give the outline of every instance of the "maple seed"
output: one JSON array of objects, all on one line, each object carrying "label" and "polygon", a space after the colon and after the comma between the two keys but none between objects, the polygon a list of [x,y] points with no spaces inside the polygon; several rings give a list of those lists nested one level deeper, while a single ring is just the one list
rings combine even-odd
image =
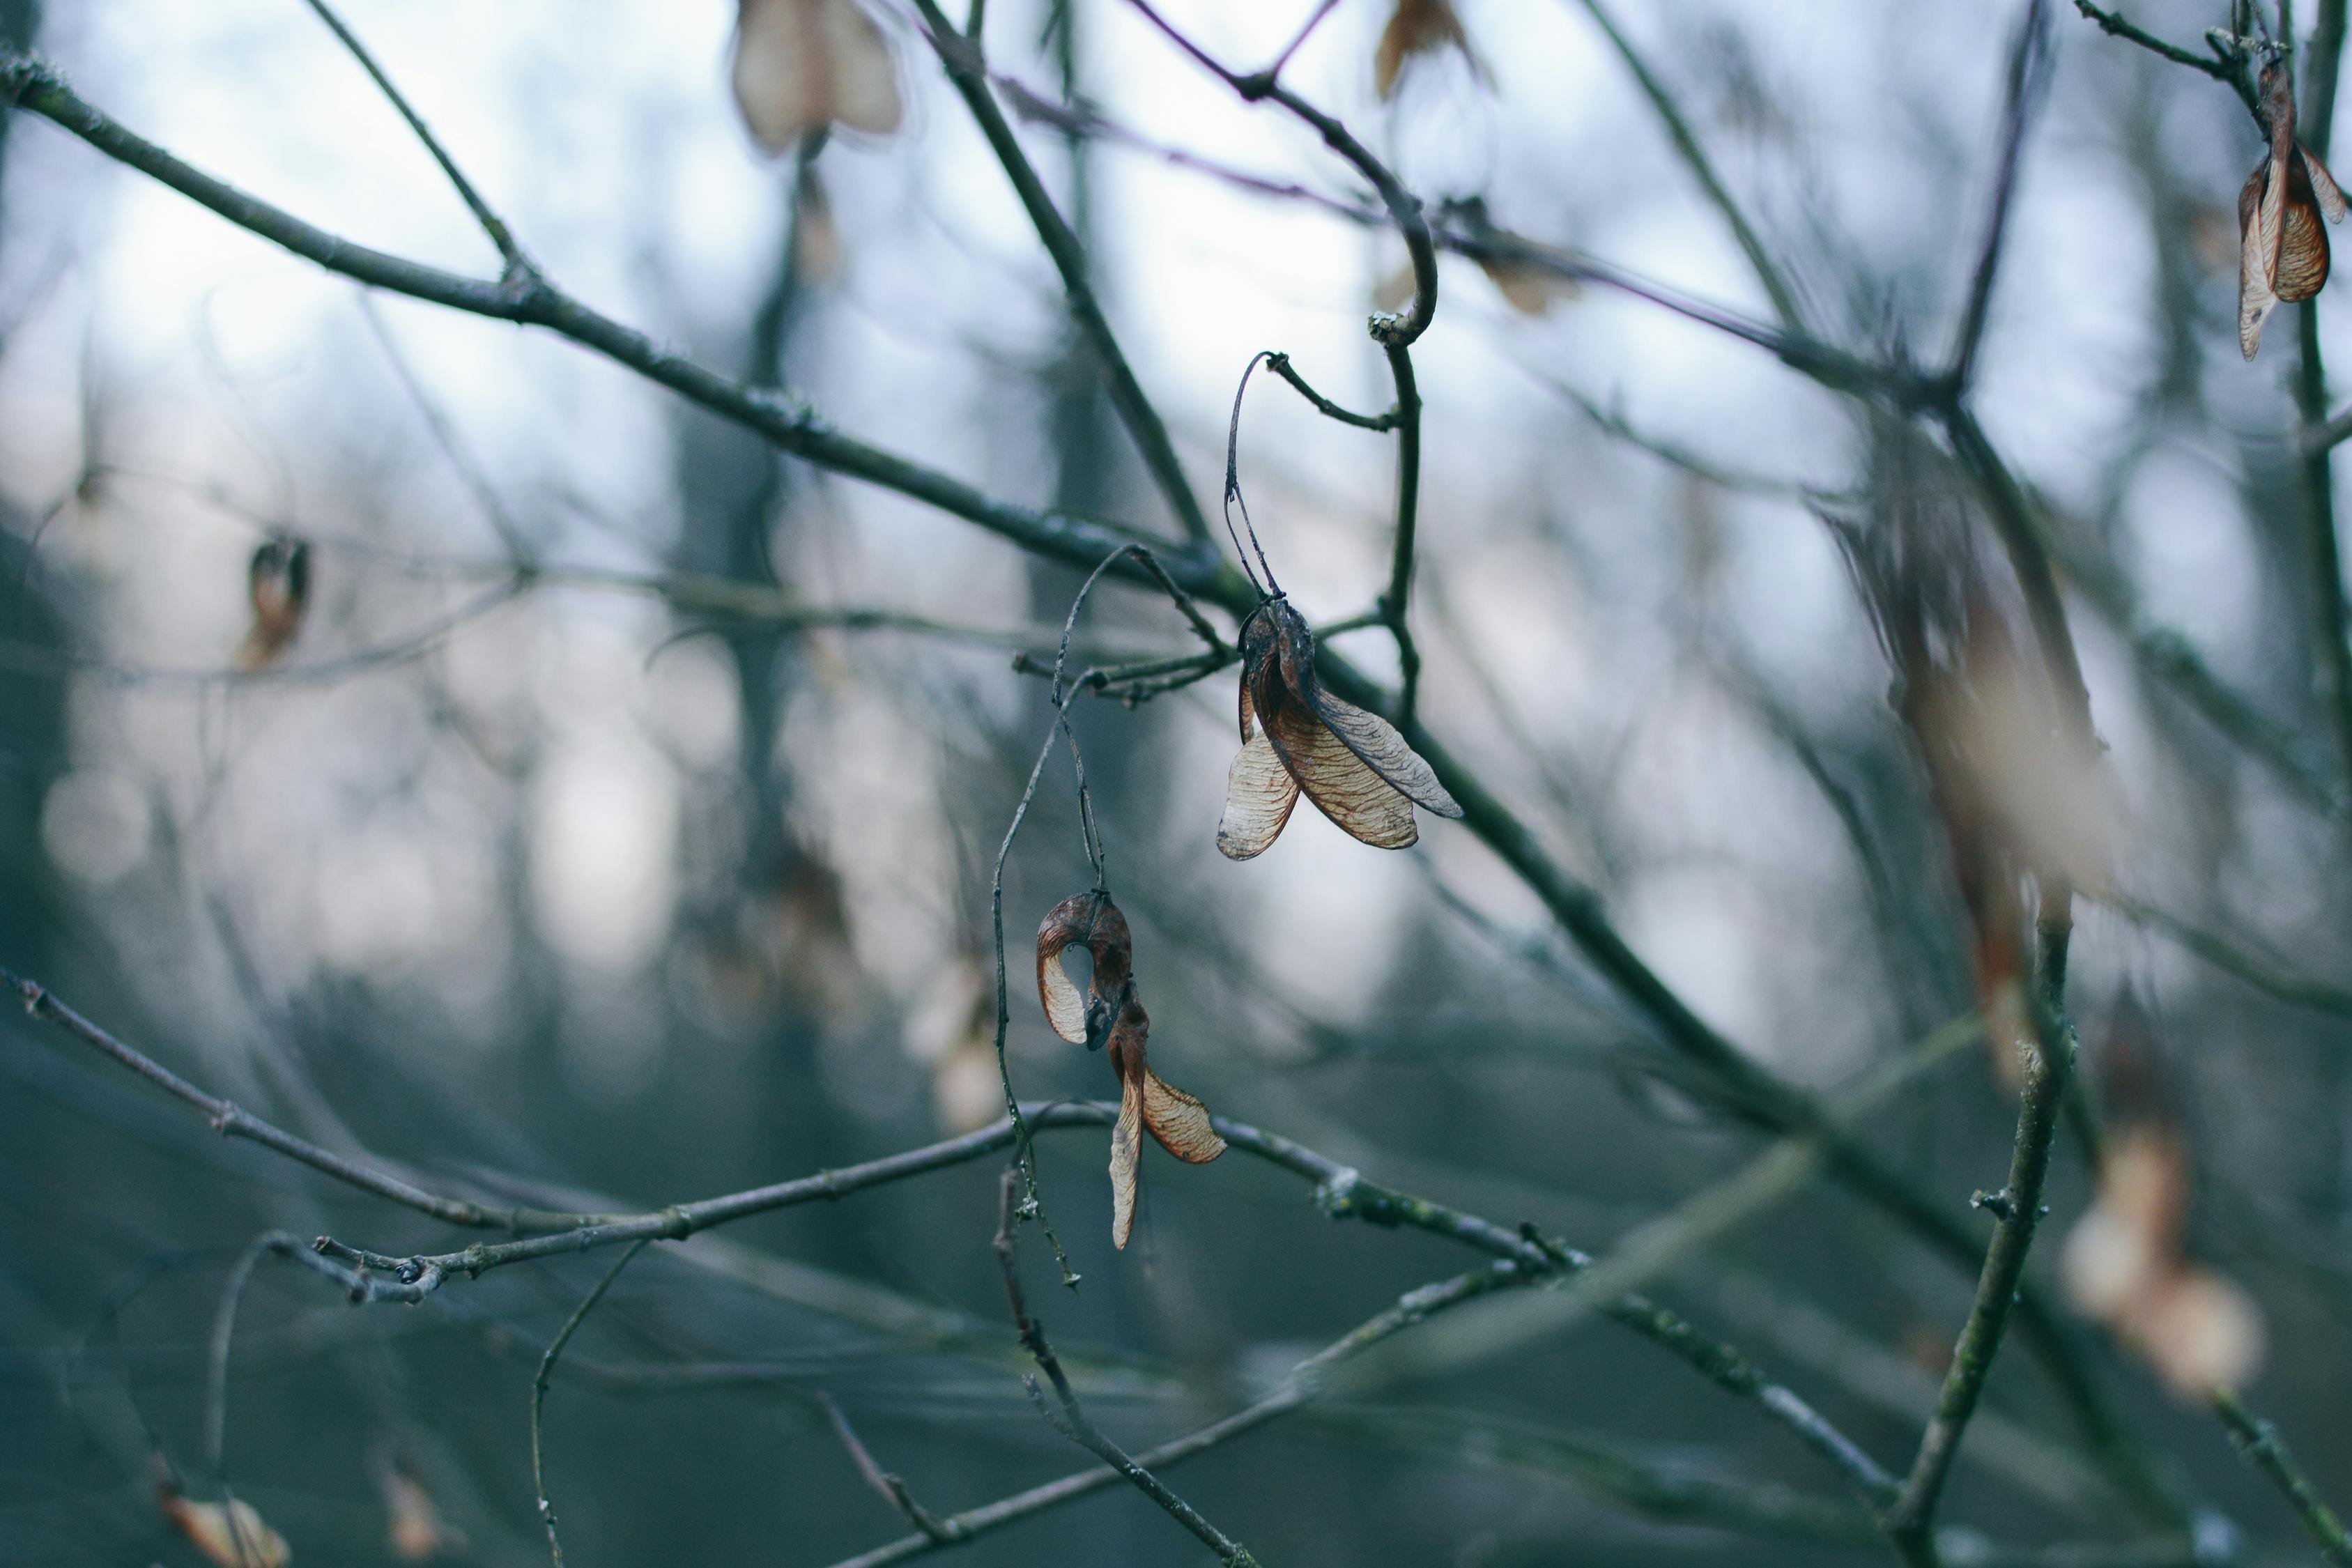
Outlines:
[{"label": "maple seed", "polygon": [[2260,117],[2271,134],[2271,146],[2240,191],[2240,337],[2242,355],[2249,361],[2256,356],[2266,319],[2278,303],[2307,301],[2317,294],[2329,278],[2331,254],[2321,218],[2340,223],[2346,215],[2346,200],[2326,166],[2296,141],[2296,113],[2291,81],[2278,62],[2265,65],[2260,78]]},{"label": "maple seed", "polygon": [[[1132,1235],[1142,1131],[1148,1130],[1171,1154],[1191,1164],[1214,1161],[1226,1148],[1202,1100],[1167,1083],[1150,1069],[1146,1058],[1149,1019],[1139,999],[1132,972],[1131,937],[1126,919],[1107,892],[1097,889],[1062,900],[1042,921],[1037,938],[1037,974],[1041,1004],[1057,1037],[1090,1049],[1105,1046],[1121,1085],[1121,1108],[1114,1128],[1109,1168],[1114,1205],[1113,1240],[1123,1250]],[[1061,955],[1071,946],[1085,946],[1093,959],[1093,972],[1083,995],[1062,965]]]},{"label": "maple seed", "polygon": [[247,671],[259,670],[275,662],[299,634],[306,611],[310,590],[309,545],[299,538],[278,536],[266,542],[255,550],[248,567],[248,591],[253,620],[237,653],[237,667]]},{"label": "maple seed", "polygon": [[771,154],[788,151],[803,134],[835,126],[886,136],[899,128],[903,109],[891,53],[878,25],[853,0],[740,0],[731,77],[737,105],[754,139]]},{"label": "maple seed", "polygon": [[1489,82],[1487,69],[1472,48],[1465,30],[1450,0],[1399,0],[1378,42],[1374,63],[1375,85],[1379,98],[1384,101],[1392,98],[1406,65],[1415,58],[1436,54],[1450,47],[1460,50],[1475,78],[1483,84]]},{"label": "maple seed", "polygon": [[1238,712],[1244,747],[1230,769],[1227,803],[1218,831],[1218,847],[1230,859],[1246,859],[1264,852],[1282,832],[1302,790],[1328,817],[1356,839],[1377,847],[1403,848],[1417,841],[1413,805],[1457,819],[1464,812],[1423,760],[1388,721],[1323,689],[1314,668],[1314,637],[1302,617],[1278,595],[1264,601],[1240,629],[1243,664]]},{"label": "maple seed", "polygon": [[237,1499],[226,1505],[192,1500],[182,1494],[173,1481],[165,1479],[158,1486],[158,1502],[162,1511],[200,1553],[221,1568],[286,1568],[292,1559],[289,1544],[250,1505]]}]

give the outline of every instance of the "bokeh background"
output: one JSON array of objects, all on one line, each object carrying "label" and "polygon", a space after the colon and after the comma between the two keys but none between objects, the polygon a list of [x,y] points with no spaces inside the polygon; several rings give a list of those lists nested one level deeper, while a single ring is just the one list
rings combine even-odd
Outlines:
[{"label": "bokeh background", "polygon": [[[998,1111],[987,1003],[989,868],[1051,710],[1013,647],[1049,648],[1080,576],[908,500],[781,459],[631,374],[544,334],[369,297],[21,115],[0,184],[0,956],[172,1066],[330,1146],[504,1200],[647,1207],[875,1156],[984,1122]],[[1416,616],[1432,730],[1538,826],[1642,953],[1710,1022],[1778,1072],[1827,1089],[1968,1009],[1966,941],[1884,659],[1821,508],[1852,510],[1882,441],[1853,408],[1766,354],[1626,295],[1587,287],[1516,300],[1449,258],[1435,329],[1417,350],[1428,433]],[[2046,505],[2116,786],[2127,896],[2324,981],[2343,973],[2347,836],[2155,678],[2127,633],[2170,631],[2331,768],[2313,689],[2312,585],[2293,506],[2291,310],[2252,364],[2236,353],[2236,184],[2259,149],[2222,87],[2057,17],[2054,71],[2029,142],[1977,398],[1985,426]],[[809,165],[764,157],[727,91],[732,7],[721,0],[355,0],[345,9],[546,270],[599,308],[700,358],[806,394],[846,429],[998,493],[1165,531],[1001,169],[909,23],[879,9],[908,110],[887,138],[837,135]],[[1135,929],[1156,1066],[1218,1110],[1294,1137],[1379,1179],[1598,1250],[1759,1146],[1643,1065],[1641,1022],[1458,826],[1382,855],[1303,811],[1268,855],[1244,866],[1213,847],[1233,751],[1230,676],[1136,709],[1077,712],[1114,884]],[[855,1470],[820,1396],[936,1511],[1020,1489],[1085,1458],[1036,1419],[988,1244],[995,1166],[756,1220],[639,1260],[576,1342],[549,1402],[550,1481],[582,1564],[694,1560],[822,1564],[905,1531]],[[205,1348],[224,1275],[258,1230],[326,1231],[393,1253],[457,1244],[417,1215],[373,1204],[215,1135],[182,1106],[16,1017],[0,1025],[0,1561],[196,1561],[156,1510],[150,1448],[201,1475]],[[1287,1424],[1176,1473],[1178,1489],[1272,1564],[1848,1561],[1879,1549],[1800,1532],[1752,1537],[1658,1515],[1612,1465],[1836,1500],[1836,1479],[1751,1410],[1604,1323]],[[1962,297],[1992,174],[2011,7],[1811,1],[1620,5],[1829,337],[1933,356]],[[2352,1118],[2346,1024],[2286,1004],[2121,917],[2087,905],[2069,994],[2102,1093],[2127,1065],[2181,1131],[2196,1173],[2191,1246],[2260,1305],[2268,1355],[2249,1396],[2280,1420],[2317,1483],[2352,1499]],[[227,1405],[231,1468],[306,1563],[386,1561],[381,1456],[396,1451],[438,1504],[455,1561],[535,1562],[527,1407],[539,1352],[605,1261],[563,1258],[355,1311],[290,1270],[262,1269],[238,1319]],[[1136,1246],[1109,1247],[1102,1139],[1056,1132],[1040,1146],[1047,1215],[1085,1281],[1032,1296],[1113,1432],[1140,1446],[1228,1408],[1400,1292],[1467,1261],[1432,1237],[1333,1225],[1297,1182],[1234,1156],[1202,1170],[1148,1153]],[[1384,6],[1347,0],[1286,78],[1434,198],[1478,196],[1511,229],[1765,320],[1769,304],[1611,45],[1564,0],[1462,0],[1483,73],[1444,55],[1416,62],[1391,101],[1371,81]],[[442,176],[333,37],[295,0],[0,3],[0,37],[34,44],[97,104],[201,167],[362,242],[466,272],[498,261]],[[1325,392],[1360,408],[1388,396],[1363,321],[1402,247],[1308,204],[1238,187],[1119,142],[1023,135],[1087,246],[1121,342],[1213,499],[1232,389],[1261,349],[1288,351]],[[1760,1359],[1898,1468],[1913,1442],[1973,1282],[1832,1187],[1818,1186],[1685,1263],[1661,1295]],[[991,59],[1048,99],[1082,97],[1140,137],[1337,195],[1355,189],[1318,141],[1242,103],[1127,8],[996,0]],[[1255,516],[1286,587],[1317,621],[1362,611],[1384,585],[1393,452],[1262,380],[1251,390],[1239,455]],[[2130,1539],[2031,1362],[2010,1356],[1956,1479],[1948,1519],[2011,1543]],[[2204,1414],[2086,1326],[2082,1352],[2210,1541],[2295,1551],[2292,1522]],[[1006,873],[1012,1062],[1023,1095],[1108,1097],[1107,1067],[1055,1040],[1026,998],[1027,933],[1087,879],[1067,771],[1051,765]],[[1954,1211],[1999,1184],[2014,1102],[1979,1051],[1958,1057],[1874,1117],[1868,1141]],[[971,1563],[1196,1562],[1199,1546],[1129,1489],[958,1550]],[[812,604],[881,606],[992,634],[795,633],[717,617],[673,590],[684,573],[781,584]],[[282,661],[234,672],[258,542],[292,531],[312,545],[313,603]],[[1222,58],[1271,57],[1306,9],[1200,0],[1171,14]],[[1084,645],[1183,651],[1163,602],[1107,587],[1089,605]],[[2062,1152],[2041,1275],[2091,1195],[2084,1160]],[[2134,19],[2192,42],[2220,6],[2150,3]],[[2323,295],[2320,340],[2352,356],[2336,294]],[[1394,658],[1376,631],[1339,645],[1376,671]],[[502,590],[510,532],[541,569]]]}]

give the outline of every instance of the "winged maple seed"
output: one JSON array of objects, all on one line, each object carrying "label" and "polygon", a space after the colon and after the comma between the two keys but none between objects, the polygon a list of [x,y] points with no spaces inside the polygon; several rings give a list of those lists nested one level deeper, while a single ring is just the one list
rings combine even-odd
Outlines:
[{"label": "winged maple seed", "polygon": [[2187,1150],[2177,1133],[2163,1125],[2130,1129],[2109,1142],[2095,1203],[2069,1235],[2062,1255],[2062,1279],[2074,1303],[2137,1351],[2174,1392],[2185,1399],[2203,1399],[2216,1384],[2236,1384],[2251,1375],[2263,1359],[2263,1336],[2261,1314],[2241,1288],[2183,1256],[2190,1173]]},{"label": "winged maple seed", "polygon": [[1265,851],[1283,831],[1302,790],[1328,818],[1357,839],[1376,847],[1402,848],[1417,841],[1414,805],[1455,819],[1464,812],[1429,767],[1388,721],[1323,689],[1315,670],[1313,634],[1285,597],[1267,597],[1243,625],[1239,721],[1244,746],[1229,772],[1228,800],[1218,830],[1218,847],[1230,859],[1246,859]]},{"label": "winged maple seed", "polygon": [[222,1568],[287,1568],[292,1558],[287,1542],[250,1506],[240,1499],[223,1504],[192,1500],[181,1493],[176,1484],[167,1479],[158,1484],[158,1504],[165,1516],[203,1556]]},{"label": "winged maple seed", "polygon": [[2345,197],[2324,164],[2296,141],[2296,113],[2291,80],[2279,63],[2264,66],[2260,79],[2261,117],[2271,135],[2271,145],[2239,193],[2240,260],[2240,339],[2244,358],[2255,358],[2267,318],[2278,303],[2306,301],[2317,294],[2329,278],[2331,258],[2321,217],[2341,223],[2346,214]]},{"label": "winged maple seed", "polygon": [[731,81],[738,106],[755,140],[771,154],[789,150],[803,134],[836,125],[881,136],[896,131],[902,119],[902,104],[890,50],[878,26],[854,0],[740,0]]},{"label": "winged maple seed", "polygon": [[[1121,1108],[1114,1128],[1109,1169],[1114,1206],[1113,1240],[1121,1250],[1129,1244],[1133,1226],[1141,1131],[1147,1129],[1170,1153],[1189,1163],[1214,1161],[1226,1148],[1202,1100],[1170,1085],[1149,1068],[1145,1056],[1150,1019],[1139,1003],[1132,971],[1131,942],[1128,922],[1107,891],[1097,889],[1068,898],[1050,910],[1038,929],[1037,973],[1040,999],[1050,1026],[1064,1040],[1093,1048],[1106,1045],[1121,1085]],[[1086,947],[1094,963],[1087,988],[1082,995],[1060,961],[1071,946]]]},{"label": "winged maple seed", "polygon": [[1435,54],[1449,47],[1458,49],[1482,83],[1487,79],[1486,68],[1473,49],[1462,22],[1450,0],[1398,0],[1377,45],[1374,66],[1377,94],[1383,101],[1392,97],[1406,65],[1416,57]]},{"label": "winged maple seed", "polygon": [[299,538],[276,537],[257,547],[248,566],[248,590],[253,619],[237,653],[238,667],[248,671],[260,669],[274,662],[294,640],[302,624],[310,592],[309,545]]}]

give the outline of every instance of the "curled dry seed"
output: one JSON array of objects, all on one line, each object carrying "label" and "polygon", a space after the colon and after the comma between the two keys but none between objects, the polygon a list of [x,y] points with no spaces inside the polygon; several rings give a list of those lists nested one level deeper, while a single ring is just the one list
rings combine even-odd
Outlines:
[{"label": "curled dry seed", "polygon": [[1458,49],[1482,84],[1490,79],[1486,67],[1473,49],[1461,19],[1450,0],[1399,0],[1379,39],[1374,58],[1375,85],[1379,97],[1385,101],[1393,96],[1405,67],[1414,58],[1438,53],[1450,47]]},{"label": "curled dry seed", "polygon": [[375,1477],[386,1513],[386,1545],[394,1556],[404,1562],[418,1563],[466,1552],[467,1543],[465,1536],[446,1522],[425,1483],[396,1450],[387,1446],[375,1456]]},{"label": "curled dry seed", "polygon": [[310,595],[310,547],[303,539],[279,535],[264,542],[254,552],[248,566],[248,589],[252,620],[237,653],[237,667],[251,672],[274,663],[299,633]]},{"label": "curled dry seed", "polygon": [[[1066,1042],[1107,1048],[1121,1086],[1121,1108],[1113,1133],[1109,1170],[1114,1205],[1113,1240],[1123,1250],[1132,1233],[1142,1131],[1148,1130],[1171,1154],[1189,1163],[1213,1161],[1226,1148],[1202,1101],[1160,1079],[1146,1062],[1149,1018],[1139,999],[1132,971],[1131,939],[1127,921],[1107,892],[1097,889],[1062,900],[1042,921],[1036,940],[1039,997],[1050,1026]],[[1083,946],[1093,959],[1093,972],[1082,994],[1063,966],[1062,954],[1072,946]]]},{"label": "curled dry seed", "polygon": [[2108,1327],[2139,1353],[2174,1392],[2185,1399],[2202,1399],[2214,1385],[2242,1383],[2254,1372],[2263,1354],[2263,1331],[2260,1311],[2242,1289],[2184,1255],[2189,1172],[2186,1145],[2169,1127],[2152,1125],[2131,1129],[2113,1140],[2100,1175],[2095,1202],[2068,1236],[2061,1258],[2061,1279],[2077,1309]]},{"label": "curled dry seed", "polygon": [[2296,113],[2291,81],[2279,63],[2265,65],[2260,79],[2261,117],[2271,133],[2271,145],[2241,190],[2239,200],[2240,252],[2240,340],[2244,358],[2256,357],[2266,319],[2278,303],[2309,300],[2326,285],[2330,270],[2330,248],[2320,218],[2341,223],[2346,214],[2346,200],[2326,166],[2296,141]]},{"label": "curled dry seed", "polygon": [[902,105],[891,52],[877,24],[853,0],[740,0],[731,76],[736,102],[754,139],[771,154],[788,151],[803,134],[835,125],[883,136],[896,131],[902,120]]},{"label": "curled dry seed", "polygon": [[168,1480],[158,1487],[158,1504],[168,1521],[208,1560],[223,1568],[286,1568],[292,1559],[288,1542],[243,1500],[233,1500],[226,1505],[189,1500]]},{"label": "curled dry seed", "polygon": [[1464,812],[1422,759],[1388,721],[1323,689],[1314,668],[1314,635],[1279,593],[1264,601],[1241,627],[1243,669],[1238,703],[1243,747],[1229,772],[1228,800],[1218,831],[1218,847],[1231,859],[1246,859],[1265,851],[1282,832],[1302,790],[1327,816],[1355,838],[1378,847],[1402,848],[1417,841],[1414,805],[1454,818]]}]

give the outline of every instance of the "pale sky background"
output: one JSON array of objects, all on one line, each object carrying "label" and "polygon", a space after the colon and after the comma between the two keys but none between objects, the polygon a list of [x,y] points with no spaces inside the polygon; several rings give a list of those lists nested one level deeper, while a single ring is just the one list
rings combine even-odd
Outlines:
[{"label": "pale sky background", "polygon": [[[1609,753],[1611,832],[1644,855],[1610,894],[1644,954],[1737,1037],[1822,1073],[1884,1042],[1883,1015],[1821,1038],[1790,1000],[1834,953],[1794,943],[1775,911],[1850,873],[1821,863],[1836,828],[1791,764],[1676,673],[1664,620],[1680,598],[1685,481],[1654,460],[1601,443],[1538,378],[1558,379],[1727,468],[1842,487],[1857,449],[1849,410],[1759,352],[1603,289],[1520,317],[1471,266],[1448,260],[1440,323],[1418,353],[1428,416],[1426,575],[1533,735],[1570,753]],[[26,315],[0,365],[0,487],[37,516],[73,482],[87,372],[105,393],[104,456],[127,472],[95,506],[61,511],[41,548],[86,583],[110,660],[194,671],[220,668],[243,628],[242,567],[260,519],[319,539],[319,598],[300,659],[395,637],[470,591],[398,569],[397,557],[496,562],[497,539],[423,429],[360,312],[356,290],[26,119],[13,142],[9,297]],[[320,969],[389,975],[426,961],[457,1016],[505,961],[484,866],[509,796],[433,741],[417,685],[395,673],[338,685],[227,691],[81,679],[74,701],[80,770],[52,805],[52,852],[94,889],[131,875],[163,832],[241,878],[281,982]],[[728,4],[353,2],[345,14],[551,277],[601,309],[690,350],[749,315],[777,244],[784,181],[742,132],[727,93]],[[1003,176],[897,10],[885,13],[910,110],[897,138],[839,142],[823,156],[845,262],[793,348],[795,383],[841,427],[1014,497],[1044,500],[1051,472],[1009,365],[1041,362],[1055,337],[1059,292]],[[1780,114],[1741,141],[1726,104],[1695,105],[1769,231],[1797,236],[1801,197],[1893,303],[1823,300],[1833,320],[1903,320],[1923,356],[1939,352],[1981,222],[2011,7],[1807,4],[1621,5],[1654,58],[1709,59],[1733,38]],[[724,661],[705,643],[646,657],[672,626],[649,599],[546,590],[457,633],[432,664],[469,710],[531,714],[542,745],[520,793],[545,933],[583,973],[625,978],[658,963],[690,859],[689,785],[729,757],[736,723]],[[1555,0],[1467,0],[1492,94],[1452,62],[1418,69],[1393,107],[1370,92],[1377,6],[1343,5],[1295,61],[1289,80],[1357,126],[1429,196],[1482,192],[1500,222],[1762,319],[1762,295],[1580,7]],[[77,0],[50,6],[45,48],[90,99],[184,157],[330,229],[422,261],[486,275],[496,258],[421,149],[316,19],[296,0]],[[1278,346],[1343,402],[1378,407],[1384,379],[1360,321],[1394,243],[1114,147],[1094,159],[1100,265],[1122,342],[1213,501],[1227,400],[1250,353]],[[2035,131],[1983,363],[1986,423],[2033,483],[2087,505],[2148,359],[2149,248],[2115,146],[2087,125],[2074,81],[2106,42],[2059,19],[2060,91]],[[387,299],[381,319],[550,563],[655,569],[675,537],[669,395],[546,335]],[[913,1006],[953,938],[939,891],[953,861],[919,758],[946,765],[924,723],[853,680],[787,737],[837,758],[803,801],[852,877],[863,958]],[[1885,677],[1827,536],[1799,504],[1710,494],[1721,543],[1713,610],[1791,702],[1818,716],[1877,700]],[[1244,471],[1286,581],[1318,619],[1361,608],[1385,575],[1391,454],[1262,381],[1244,427]],[[887,603],[995,625],[1020,619],[1022,565],[1009,547],[897,496],[835,482],[815,493],[797,582],[814,599]],[[1352,187],[1313,139],[1276,113],[1244,107],[1119,5],[1086,8],[1084,78],[1091,97],[1145,136],[1339,194]],[[1337,1015],[1385,967],[1423,879],[1405,858],[1365,855],[1305,812],[1274,858],[1229,872],[1246,917],[1328,936],[1295,981]],[[2128,508],[2152,607],[2200,638],[2224,670],[2246,657],[2259,605],[2223,453],[2162,458]],[[1111,824],[1111,836],[1181,845],[1205,870],[1232,737],[1219,681],[1184,704],[1175,821]],[[1524,803],[1540,781],[1423,614],[1440,723]],[[1173,14],[1221,58],[1246,65],[1279,46],[1297,8],[1193,3]],[[1534,906],[1458,829],[1424,837],[1438,875],[1526,923]],[[2113,644],[2084,631],[2105,734],[2128,757],[2137,730]],[[985,658],[898,645],[890,659],[945,658],[1007,721],[1034,697]],[[997,67],[1049,88],[1026,6],[991,16]],[[2220,396],[2266,399],[2282,359],[2215,364]],[[1546,835],[1581,871],[1609,880],[1581,826],[1542,808]],[[1164,615],[1119,599],[1098,624],[1174,637]],[[1542,530],[1572,535],[1590,575],[1564,578]],[[392,758],[423,770],[396,803],[374,798]],[[2240,149],[2199,145],[2222,202]],[[923,919],[928,944],[880,939],[895,910]],[[1358,635],[1350,652],[1389,666],[1381,638]]]}]

